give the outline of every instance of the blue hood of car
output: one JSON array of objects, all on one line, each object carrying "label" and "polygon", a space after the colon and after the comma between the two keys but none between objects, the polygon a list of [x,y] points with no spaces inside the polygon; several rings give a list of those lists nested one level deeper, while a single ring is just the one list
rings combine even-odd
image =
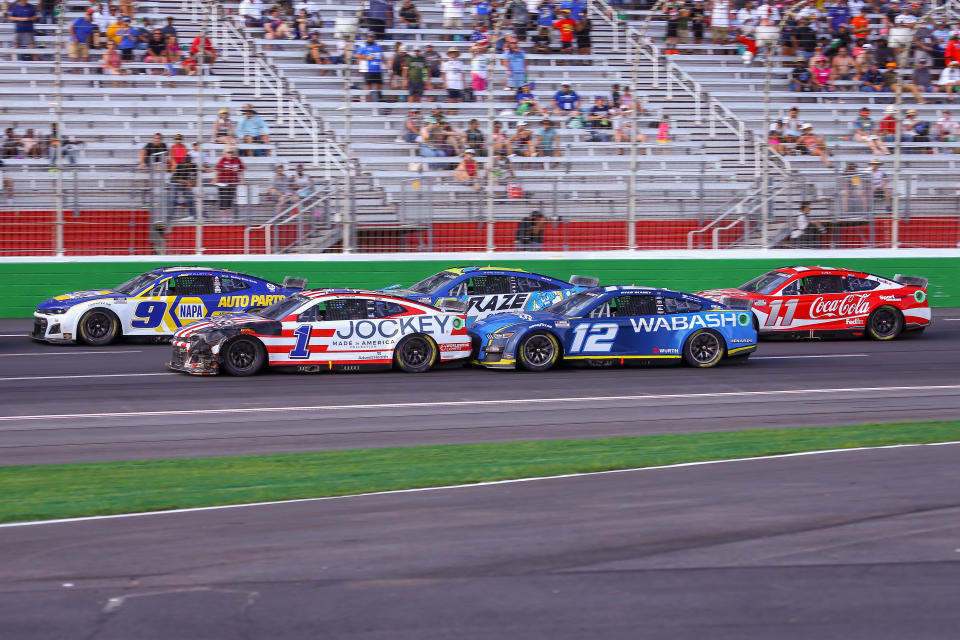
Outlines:
[{"label": "blue hood of car", "polygon": [[62,309],[93,300],[126,298],[126,295],[114,290],[87,290],[63,294],[53,297],[42,302],[37,305],[37,310],[41,311],[55,309]]},{"label": "blue hood of car", "polygon": [[563,315],[546,312],[535,312],[518,314],[505,312],[490,315],[478,320],[468,328],[468,332],[475,332],[482,335],[495,332],[508,326],[520,324],[528,325],[540,323],[551,324],[559,320],[566,320]]}]

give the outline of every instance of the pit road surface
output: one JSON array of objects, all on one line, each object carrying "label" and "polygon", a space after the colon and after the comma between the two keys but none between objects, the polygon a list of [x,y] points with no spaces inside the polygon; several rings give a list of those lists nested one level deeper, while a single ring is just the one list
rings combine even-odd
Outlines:
[{"label": "pit road surface", "polygon": [[767,427],[826,426],[902,420],[950,419],[960,415],[960,309],[934,309],[935,324],[922,335],[891,341],[764,342],[749,362],[699,370],[681,366],[638,369],[561,369],[543,374],[463,368],[415,375],[396,372],[297,374],[271,372],[254,378],[196,377],[166,371],[170,346],[127,341],[100,348],[35,343],[24,336],[31,325],[23,319],[0,322],[0,465],[288,452],[384,446],[635,435]]}]

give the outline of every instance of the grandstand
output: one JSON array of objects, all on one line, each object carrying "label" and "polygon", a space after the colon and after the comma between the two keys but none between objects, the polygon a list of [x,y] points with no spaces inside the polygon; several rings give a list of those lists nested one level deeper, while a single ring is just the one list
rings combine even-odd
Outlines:
[{"label": "grandstand", "polygon": [[[510,249],[519,220],[538,210],[550,219],[543,247],[556,250],[591,249],[779,246],[788,240],[799,201],[812,200],[815,217],[831,224],[828,246],[883,246],[891,241],[889,199],[850,193],[840,169],[853,162],[865,176],[871,155],[865,145],[849,140],[852,120],[868,100],[876,118],[892,95],[854,92],[790,93],[788,58],[772,58],[771,115],[781,119],[794,104],[832,150],[833,171],[815,156],[770,154],[771,218],[762,226],[762,133],[766,66],[762,60],[745,65],[732,45],[683,45],[679,55],[665,56],[659,45],[666,26],[659,13],[630,9],[619,16],[602,0],[589,3],[593,46],[590,54],[532,54],[527,43],[527,71],[539,103],[546,104],[562,82],[569,82],[588,104],[593,94],[609,96],[612,84],[631,85],[644,108],[637,130],[648,136],[632,158],[629,142],[591,142],[589,129],[561,128],[557,136],[562,158],[512,157],[513,175],[476,189],[453,178],[454,157],[444,162],[419,156],[418,143],[403,140],[408,107],[405,92],[385,85],[379,101],[370,101],[354,66],[305,64],[303,40],[265,39],[263,27],[244,25],[238,15],[239,1],[139,2],[137,16],[158,25],[172,15],[184,49],[204,27],[211,36],[219,58],[203,77],[155,75],[158,66],[131,62],[121,87],[100,74],[99,50],[89,63],[64,60],[56,74],[57,25],[38,25],[37,60],[23,59],[23,50],[10,48],[12,23],[0,24],[0,78],[5,126],[49,132],[49,123],[61,120],[65,137],[79,141],[75,164],[53,173],[46,158],[5,158],[4,177],[13,179],[16,194],[0,218],[0,252],[6,255],[181,252],[281,252]],[[219,219],[212,176],[206,180],[203,223],[169,214],[165,172],[136,171],[139,149],[158,131],[169,141],[178,132],[191,142],[202,127],[204,160],[212,165],[224,149],[209,140],[218,109],[227,108],[236,117],[243,104],[252,104],[271,127],[270,145],[240,145],[241,149],[269,153],[244,157],[248,177],[234,216]],[[900,194],[899,243],[955,247],[957,233],[954,143],[905,144]],[[471,29],[443,29],[441,3],[428,0],[419,5],[422,29],[390,29],[384,42],[459,50],[468,61]],[[421,108],[442,107],[448,122],[460,130],[475,118],[488,135],[489,91],[476,91],[476,102],[446,103],[440,89],[427,89]],[[313,193],[295,206],[279,206],[268,193],[277,163],[289,168],[302,163],[313,184]],[[365,4],[355,1],[319,5],[319,39],[335,50],[344,28],[363,14]],[[503,89],[504,69],[496,68],[493,115],[510,134],[519,120],[513,95]],[[666,115],[671,123],[670,144],[657,143],[655,126]],[[66,25],[82,14],[88,2],[67,2]],[[935,121],[940,105],[913,105],[927,121]],[[632,219],[635,234],[632,246],[627,229]],[[481,177],[488,159],[479,157]]]}]

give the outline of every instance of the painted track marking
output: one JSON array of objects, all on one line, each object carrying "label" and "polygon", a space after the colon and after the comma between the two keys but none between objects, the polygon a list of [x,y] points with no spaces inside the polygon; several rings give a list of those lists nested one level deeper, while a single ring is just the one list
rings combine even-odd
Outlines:
[{"label": "painted track marking", "polygon": [[[560,398],[533,398],[511,399],[419,402],[271,407],[258,407],[182,410],[164,410],[67,414],[36,414],[0,416],[0,421],[146,417],[152,416],[210,415],[320,411],[336,411],[366,409],[415,409],[449,407],[506,406],[553,404],[594,403],[599,402],[742,397],[756,397],[789,395],[908,391],[933,391],[960,390],[960,384],[953,385],[901,386],[822,389],[795,389],[669,394],[657,394]],[[132,375],[180,375],[175,373],[159,373],[155,374],[110,374],[119,376]]]},{"label": "painted track marking", "polygon": [[870,357],[870,354],[824,354],[822,355],[797,355],[775,356],[754,356],[750,359],[807,359],[830,358],[842,358],[865,357]]},{"label": "painted track marking", "polygon": [[63,355],[87,355],[92,354],[94,355],[109,354],[142,353],[144,350],[84,350],[82,351],[78,350],[76,351],[40,352],[6,353],[0,353],[0,357],[31,356],[29,357],[40,356]]},{"label": "painted track marking", "polygon": [[699,461],[647,467],[640,467],[592,472],[571,473],[552,476],[540,476],[454,485],[393,490],[335,496],[221,505],[143,512],[8,523],[0,523],[0,528],[8,528],[117,519],[211,511],[252,507],[338,500],[362,497],[430,492],[509,484],[516,484],[549,480],[597,476],[627,473],[745,462],[785,459],[795,457],[891,449],[959,445],[960,441],[950,441],[933,443],[913,443],[893,445],[842,448],[719,460]]},{"label": "painted track marking", "polygon": [[98,378],[131,377],[162,376],[179,375],[183,375],[175,372],[155,372],[151,373],[133,373],[111,374],[91,374],[69,375],[41,376],[6,377],[0,378],[0,381],[14,381],[37,380],[65,379]]}]

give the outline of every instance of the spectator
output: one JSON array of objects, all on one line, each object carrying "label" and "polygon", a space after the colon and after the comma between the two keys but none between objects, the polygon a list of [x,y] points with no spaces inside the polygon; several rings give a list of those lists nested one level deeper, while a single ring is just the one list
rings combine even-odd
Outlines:
[{"label": "spectator", "polygon": [[559,19],[553,23],[553,28],[557,29],[560,33],[561,47],[561,52],[566,53],[573,53],[576,21],[569,17],[570,11],[566,9],[562,9],[558,11]]},{"label": "spectator", "polygon": [[795,143],[801,134],[799,117],[798,116],[798,108],[794,105],[789,111],[788,116],[784,122],[783,135],[783,142]]},{"label": "spectator", "polygon": [[[447,30],[459,30],[463,29],[464,8],[465,4],[464,0],[441,0],[443,11],[443,28]],[[444,38],[446,40],[450,39],[450,35],[445,35]]]},{"label": "spectator", "polygon": [[378,40],[384,37],[386,30],[393,27],[393,21],[394,13],[392,0],[368,0],[365,17],[366,22],[370,30],[375,33]]},{"label": "spectator", "polygon": [[557,147],[556,142],[558,131],[554,126],[553,121],[546,117],[542,122],[542,126],[535,131],[535,146],[537,153],[540,157],[557,157],[562,156],[561,150]]},{"label": "spectator", "polygon": [[870,175],[869,177],[874,201],[880,200],[889,206],[890,198],[890,191],[888,185],[886,174],[880,167],[882,163],[879,159],[875,158],[870,160],[869,164],[870,170]]},{"label": "spectator", "polygon": [[[106,42],[106,49],[102,55],[101,66],[101,70],[104,75],[112,75],[116,76],[125,75],[126,73],[122,66],[122,57],[117,48],[116,42],[111,41]],[[114,79],[113,86],[118,87],[126,83],[121,83],[118,79]]]},{"label": "spectator", "polygon": [[837,81],[855,81],[859,79],[856,69],[856,60],[850,55],[849,50],[845,45],[838,49],[836,54],[830,64],[830,73],[829,80],[830,84],[836,86]]},{"label": "spectator", "polygon": [[871,63],[868,68],[861,76],[861,84],[860,91],[865,92],[879,92],[883,91],[885,85],[883,73],[881,73],[875,63]]},{"label": "spectator", "polygon": [[933,80],[929,69],[926,63],[922,61],[914,62],[914,67],[912,79],[912,83],[921,93],[934,92],[937,90],[937,85]]},{"label": "spectator", "polygon": [[399,11],[400,20],[407,29],[421,29],[421,17],[420,13],[411,0],[404,0]]},{"label": "spectator", "polygon": [[529,114],[537,114],[543,116],[548,115],[537,102],[534,95],[531,90],[529,83],[525,83],[516,93],[516,100],[517,106],[516,111],[517,115],[522,116]]},{"label": "spectator", "polygon": [[533,137],[533,133],[527,126],[527,121],[520,120],[514,133],[509,139],[511,148],[516,152],[526,157],[532,157],[537,155],[535,143]]},{"label": "spectator", "polygon": [[563,0],[560,5],[561,9],[565,10],[569,12],[569,17],[574,21],[579,20],[582,15],[586,12],[586,4],[581,0]]},{"label": "spectator", "polygon": [[878,125],[878,135],[880,135],[885,142],[894,142],[896,138],[896,126],[895,109],[892,105],[886,107],[884,110],[885,116],[880,121]]},{"label": "spectator", "polygon": [[295,16],[293,24],[293,30],[295,39],[307,40],[310,36],[310,31],[312,20],[305,9],[300,9]]},{"label": "spectator", "polygon": [[834,90],[830,83],[831,68],[826,56],[815,56],[810,67],[814,82],[818,89],[830,91]]},{"label": "spectator", "polygon": [[216,176],[215,181],[218,185],[219,207],[219,214],[222,220],[229,220],[233,214],[238,185],[244,183],[244,164],[236,155],[236,151],[231,147],[224,150],[224,155],[218,162],[216,166]]},{"label": "spectator", "polygon": [[263,19],[263,3],[259,0],[242,0],[238,8],[238,14],[243,20],[246,27],[261,27]]},{"label": "spectator", "polygon": [[408,56],[402,43],[398,42],[395,45],[395,50],[390,62],[391,75],[390,80],[390,89],[398,89],[402,88],[403,80],[403,70]]},{"label": "spectator", "polygon": [[690,12],[685,8],[682,0],[679,2],[668,1],[665,5],[663,10],[666,20],[665,49],[665,54],[669,55],[677,53],[678,31],[678,24],[683,13],[685,22]]},{"label": "spectator", "polygon": [[441,74],[442,59],[441,55],[435,50],[431,44],[425,44],[423,55],[427,62],[428,75],[431,83],[431,87],[442,83],[442,72]]},{"label": "spectator", "polygon": [[[34,24],[38,19],[38,15],[36,7],[28,3],[27,0],[17,0],[16,3],[9,7],[9,20],[15,23],[14,28],[14,48],[35,48],[35,39]],[[38,60],[38,56],[32,55],[34,61]]]},{"label": "spectator", "polygon": [[14,184],[12,179],[4,175],[3,171],[4,169],[4,164],[2,160],[0,160],[0,182],[6,192],[6,203],[9,205],[13,203],[14,193]]},{"label": "spectator", "polygon": [[448,59],[443,61],[441,68],[443,75],[443,83],[442,87],[447,91],[448,102],[456,103],[461,101],[464,87],[464,67],[462,61],[459,60],[460,51],[452,46],[447,53]]},{"label": "spectator", "polygon": [[544,235],[546,224],[546,218],[538,211],[534,211],[521,220],[517,227],[515,234],[515,247],[519,250],[526,250],[537,251],[542,250],[544,241]]},{"label": "spectator", "polygon": [[669,116],[664,113],[661,118],[657,131],[657,143],[665,145],[670,143],[670,129]]},{"label": "spectator", "polygon": [[946,98],[949,103],[953,103],[956,93],[960,87],[960,62],[954,61],[949,62],[948,67],[945,67],[941,73],[938,83],[940,90],[946,93]]},{"label": "spectator", "polygon": [[178,31],[174,25],[175,19],[173,16],[166,16],[166,25],[160,29],[164,37],[172,35],[177,37]]},{"label": "spectator", "polygon": [[478,167],[473,149],[468,148],[464,151],[463,158],[454,170],[454,178],[458,181],[468,183],[475,192],[480,190]]},{"label": "spectator", "polygon": [[936,140],[942,142],[953,142],[957,141],[957,137],[960,132],[960,123],[951,119],[951,115],[949,110],[945,109],[942,112],[942,116],[937,122],[935,130]]},{"label": "spectator", "polygon": [[474,6],[475,14],[475,21],[487,28],[491,27],[491,0],[467,0],[467,4],[470,4]]},{"label": "spectator", "polygon": [[[307,52],[305,58],[306,64],[315,64],[319,65],[326,64],[331,64],[331,58],[325,44],[319,41],[320,33],[315,31],[311,33],[306,45]],[[326,75],[326,71],[322,71],[320,75]]]},{"label": "spectator", "polygon": [[505,155],[513,155],[512,145],[509,138],[503,130],[501,122],[495,121],[493,124],[493,129],[491,135],[493,146],[494,155],[502,153]]},{"label": "spectator", "polygon": [[901,132],[903,137],[903,141],[908,142],[916,142],[916,128],[920,123],[917,117],[917,111],[913,109],[907,109],[901,125]]},{"label": "spectator", "polygon": [[289,201],[293,203],[298,200],[292,178],[284,169],[283,165],[278,164],[273,179],[272,185],[267,194],[276,200],[276,208],[280,209],[283,205]]},{"label": "spectator", "polygon": [[885,76],[885,83],[887,90],[896,93],[900,93],[900,84],[906,90],[911,92],[918,104],[926,104],[922,93],[915,83],[906,78],[901,80],[899,74],[896,63],[888,63],[888,70]]},{"label": "spectator", "polygon": [[535,49],[538,53],[543,52],[549,52],[550,42],[553,25],[555,21],[555,7],[552,0],[540,0],[536,10],[537,38],[535,42]]},{"label": "spectator", "polygon": [[425,88],[425,84],[429,76],[428,62],[418,46],[414,46],[412,53],[405,59],[402,71],[403,77],[403,87],[408,91],[408,101],[412,103],[419,103],[424,93]]},{"label": "spectator", "polygon": [[217,53],[211,41],[207,36],[206,31],[201,31],[201,33],[193,39],[190,50],[191,54],[196,57],[211,70],[217,58]]},{"label": "spectator", "polygon": [[560,90],[555,93],[553,98],[554,104],[554,115],[572,117],[580,115],[580,98],[578,94],[572,90],[569,83],[562,83]]},{"label": "spectator", "polygon": [[367,97],[367,101],[380,101],[383,82],[383,71],[384,53],[382,47],[376,40],[376,34],[372,31],[366,34],[365,42],[357,47],[355,52],[356,58],[360,60],[359,69],[364,77],[366,90],[370,92]]},{"label": "spectator", "polygon": [[704,27],[706,20],[706,15],[703,0],[695,0],[692,7],[689,11],[689,20],[694,44],[702,44],[704,37]]},{"label": "spectator", "polygon": [[460,156],[466,148],[466,138],[465,131],[454,128],[450,123],[443,123],[442,128],[444,140],[443,150],[447,156]]},{"label": "spectator", "polygon": [[494,156],[491,163],[488,166],[488,172],[493,174],[493,179],[496,184],[502,184],[504,181],[514,179],[515,175],[512,163],[512,155],[508,155],[505,149],[500,149]]},{"label": "spectator", "polygon": [[[269,127],[266,123],[249,104],[244,107],[243,116],[238,121],[236,127],[236,134],[243,144],[262,144],[266,145],[271,144]],[[266,156],[270,154],[267,150],[258,149],[253,151],[253,156]],[[243,154],[248,156],[252,154],[248,148]]]},{"label": "spectator", "polygon": [[581,55],[591,55],[592,42],[591,38],[592,24],[589,18],[584,14],[576,21],[575,28],[575,33],[577,49],[577,53]]},{"label": "spectator", "polygon": [[124,16],[132,19],[134,15],[133,0],[119,0],[119,10]]},{"label": "spectator", "polygon": [[528,82],[527,78],[526,59],[525,54],[519,47],[518,43],[510,43],[502,63],[507,71],[505,89],[511,89],[515,91],[521,88]]},{"label": "spectator", "polygon": [[841,210],[846,213],[862,213],[868,211],[869,199],[868,199],[864,182],[859,174],[855,163],[849,162],[843,171],[841,185]]},{"label": "spectator", "polygon": [[833,167],[829,160],[829,152],[822,137],[815,134],[812,125],[805,123],[801,128],[801,135],[794,148],[800,153],[818,156],[827,167],[832,169]]},{"label": "spectator", "polygon": [[297,202],[300,199],[309,197],[313,192],[313,185],[311,177],[305,173],[303,163],[298,163],[295,168],[292,178],[292,183],[295,190],[295,197]]},{"label": "spectator", "polygon": [[155,133],[150,143],[149,142],[140,150],[138,167],[142,169],[151,168],[163,168],[167,162],[167,155],[168,151],[167,146],[163,141],[162,133]]},{"label": "spectator", "polygon": [[97,4],[91,14],[91,18],[95,26],[95,28],[92,39],[92,44],[93,48],[99,48],[108,40],[107,36],[108,30],[111,25],[112,21],[110,14],[106,11],[102,5]]},{"label": "spectator", "polygon": [[117,48],[125,62],[133,61],[138,39],[137,32],[131,25],[131,18],[127,16],[120,17],[120,26],[117,30],[114,40],[117,44]]},{"label": "spectator", "polygon": [[[632,144],[632,137],[635,124],[635,115],[630,111],[622,108],[615,111],[612,121],[613,123],[614,141],[618,143],[628,143]],[[646,135],[638,132],[637,139],[637,143],[645,143],[649,140]],[[623,155],[624,151],[624,147],[620,145],[617,149],[617,155]]]},{"label": "spectator", "polygon": [[867,145],[871,152],[878,155],[886,155],[890,153],[886,147],[878,134],[879,132],[869,116],[869,108],[863,107],[855,121],[853,127],[854,139]]},{"label": "spectator", "polygon": [[90,8],[83,14],[72,22],[70,26],[70,37],[68,47],[70,57],[75,62],[83,61],[88,63],[90,45],[92,41],[95,26],[91,19],[91,16],[94,10]]},{"label": "spectator", "polygon": [[814,75],[811,71],[804,57],[799,57],[796,61],[791,76],[791,82],[790,87],[792,91],[799,92],[815,92],[819,90],[819,85],[815,80]]},{"label": "spectator", "polygon": [[861,80],[864,73],[866,73],[872,64],[875,64],[876,61],[873,55],[872,45],[868,44],[863,44],[863,45],[854,49],[852,53],[853,53],[855,59],[857,72]]},{"label": "spectator", "polygon": [[211,171],[208,160],[207,153],[201,150],[201,146],[199,142],[193,142],[190,157],[192,162],[196,165],[199,172],[207,173]]},{"label": "spectator", "polygon": [[797,55],[801,57],[806,61],[811,59],[814,55],[817,43],[817,34],[809,25],[809,21],[805,19],[798,20],[798,25],[793,32],[793,39],[792,43],[797,52]]},{"label": "spectator", "polygon": [[22,146],[19,138],[12,127],[5,128],[4,137],[0,149],[4,158],[14,158],[20,156]]},{"label": "spectator", "polygon": [[531,14],[524,0],[508,0],[504,14],[505,18],[509,18],[511,27],[520,42],[526,41],[526,35],[530,26],[531,18]]},{"label": "spectator", "polygon": [[34,129],[27,129],[25,135],[21,137],[20,142],[22,146],[22,152],[25,157],[30,158],[38,158],[42,157],[42,152],[39,141],[34,132]]},{"label": "spectator", "polygon": [[960,36],[955,33],[950,36],[949,42],[944,46],[943,55],[945,65],[948,65],[952,62],[956,62],[960,63]]},{"label": "spectator", "polygon": [[483,157],[487,156],[485,144],[485,136],[479,127],[479,121],[476,119],[471,119],[468,128],[465,133],[465,142],[467,146],[475,150],[477,155]]},{"label": "spectator", "polygon": [[494,61],[491,53],[489,51],[489,41],[479,41],[471,47],[471,84],[474,93],[486,90],[489,70]]},{"label": "spectator", "polygon": [[169,186],[170,190],[168,206],[168,214],[175,217],[178,206],[186,207],[188,214],[188,219],[192,219],[194,215],[194,198],[193,191],[197,184],[198,170],[188,154],[175,168],[172,174]]},{"label": "spectator", "polygon": [[800,210],[795,216],[794,221],[794,227],[790,234],[791,243],[794,247],[801,248],[820,248],[822,236],[826,234],[826,228],[821,223],[810,218],[810,202],[802,202]]},{"label": "spectator", "polygon": [[168,151],[168,169],[171,171],[175,170],[176,166],[184,160],[189,155],[189,150],[183,142],[183,135],[178,133],[174,135],[174,141]]},{"label": "spectator", "polygon": [[888,41],[882,39],[878,41],[873,54],[878,66],[882,68],[886,67],[887,63],[892,62],[896,62],[897,55],[895,51],[888,46]]},{"label": "spectator", "polygon": [[608,132],[612,130],[611,113],[610,108],[605,101],[603,95],[595,95],[594,99],[594,103],[589,112],[587,119],[590,130],[589,141],[598,142],[606,142],[609,138]]},{"label": "spectator", "polygon": [[[420,141],[419,154],[423,157],[447,157],[443,148],[445,137],[441,126],[433,116],[427,118],[420,134]],[[427,164],[428,170],[433,170],[442,169],[442,165],[436,164]]]},{"label": "spectator", "polygon": [[43,24],[47,24],[51,25],[56,24],[55,13],[56,6],[59,0],[39,0],[38,5],[40,14],[40,18],[39,22]]},{"label": "spectator", "polygon": [[416,142],[423,127],[423,123],[421,121],[420,110],[416,108],[409,110],[408,115],[405,121],[405,129],[402,138],[404,142],[411,143]]},{"label": "spectator", "polygon": [[730,0],[712,0],[711,5],[711,14],[710,18],[712,37],[713,44],[727,44],[729,35],[729,29],[731,25],[731,9]]},{"label": "spectator", "polygon": [[175,35],[166,35],[165,38],[167,47],[166,52],[168,60],[168,70],[170,75],[176,75],[176,70],[175,65],[181,61],[181,49],[178,43],[178,37]]}]

